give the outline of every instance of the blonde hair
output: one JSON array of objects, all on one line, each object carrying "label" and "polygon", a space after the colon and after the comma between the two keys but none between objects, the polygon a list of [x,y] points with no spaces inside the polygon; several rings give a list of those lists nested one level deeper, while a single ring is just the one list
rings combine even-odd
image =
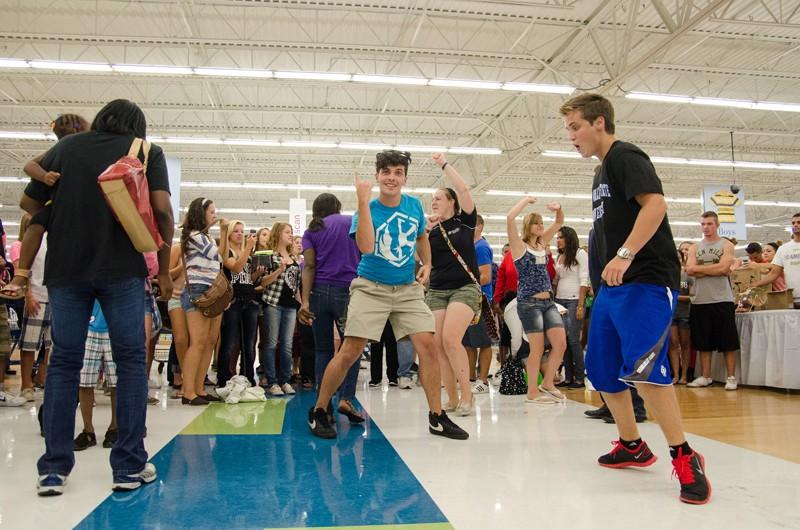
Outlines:
[{"label": "blonde hair", "polygon": [[[228,226],[227,235],[226,248],[233,251],[234,257],[239,258],[240,253],[244,252],[245,246],[244,236],[238,249],[236,246],[230,239],[231,235],[235,229],[236,225],[241,225],[243,232],[247,229],[243,221],[234,219],[229,222]],[[227,258],[227,255],[222,258],[224,259]]]},{"label": "blonde hair", "polygon": [[523,220],[522,236],[522,240],[530,246],[535,248],[537,245],[542,243],[539,235],[532,239],[531,230],[532,225],[543,223],[543,217],[538,213],[533,212],[526,215]]},{"label": "blonde hair", "polygon": [[[291,225],[287,223],[280,222],[276,222],[271,229],[269,238],[268,243],[268,248],[274,251],[279,251],[278,245],[283,231],[288,226],[291,230]],[[290,244],[286,246],[285,250],[289,255],[293,255],[293,239]]]}]

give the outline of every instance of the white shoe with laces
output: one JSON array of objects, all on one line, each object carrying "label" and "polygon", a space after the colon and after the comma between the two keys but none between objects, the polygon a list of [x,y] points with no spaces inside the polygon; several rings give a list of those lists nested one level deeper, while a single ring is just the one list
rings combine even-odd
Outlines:
[{"label": "white shoe with laces", "polygon": [[25,405],[27,403],[27,399],[23,397],[19,397],[3,391],[0,391],[0,407],[17,407]]},{"label": "white shoe with laces", "polygon": [[695,388],[710,387],[713,383],[712,379],[701,376],[690,382],[685,386]]},{"label": "white shoe with laces", "polygon": [[282,384],[281,388],[284,394],[288,395],[292,395],[296,394],[296,392],[289,382]]},{"label": "white shoe with laces", "polygon": [[273,396],[283,396],[284,392],[278,384],[272,384],[269,389],[269,394]]},{"label": "white shoe with laces", "polygon": [[482,394],[489,393],[489,385],[479,380],[472,384],[472,394]]},{"label": "white shoe with laces", "polygon": [[398,387],[401,389],[412,389],[413,387],[413,382],[411,378],[409,377],[402,376],[400,377],[399,378]]},{"label": "white shoe with laces", "polygon": [[735,376],[728,376],[726,382],[724,389],[730,391],[737,390],[738,386],[737,380]]}]

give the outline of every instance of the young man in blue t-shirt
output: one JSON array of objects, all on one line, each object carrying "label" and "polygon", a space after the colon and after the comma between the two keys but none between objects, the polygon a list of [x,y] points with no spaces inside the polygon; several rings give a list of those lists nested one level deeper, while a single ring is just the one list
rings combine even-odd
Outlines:
[{"label": "young man in blue t-shirt", "polygon": [[[440,370],[435,351],[433,334],[435,327],[433,315],[425,303],[423,285],[429,278],[431,267],[431,255],[426,228],[427,223],[421,201],[401,192],[406,183],[410,153],[384,150],[376,155],[376,180],[379,187],[379,198],[370,201],[373,183],[361,180],[356,174],[355,182],[358,206],[350,231],[362,253],[357,278],[351,283],[344,342],[325,370],[315,406],[309,410],[308,423],[312,433],[321,438],[335,438],[336,434],[327,412],[333,394],[341,384],[349,368],[359,359],[367,342],[379,340],[387,319],[391,322],[397,340],[409,336],[419,357],[420,378],[429,406],[429,433],[455,439],[468,439],[468,434],[449,419],[441,407]],[[423,263],[415,277],[415,257],[417,253]]]},{"label": "young man in blue t-shirt", "polygon": [[710,499],[711,487],[706,475],[703,457],[689,446],[684,434],[677,400],[672,383],[668,354],[670,329],[678,295],[680,267],[667,217],[667,208],[662,185],[648,156],[635,145],[615,139],[614,108],[607,99],[597,94],[583,94],[566,101],[560,109],[569,138],[576,150],[585,158],[596,156],[602,162],[592,185],[594,243],[599,255],[603,284],[597,294],[592,310],[586,364],[587,374],[593,385],[600,391],[617,425],[619,438],[612,451],[598,458],[599,465],[614,468],[649,466],[657,460],[641,437],[636,425],[629,387],[635,386],[659,424],[668,444],[675,472],[681,484],[680,501],[692,504],[705,504]]},{"label": "young man in blue t-shirt", "polygon": [[[481,315],[480,321],[476,324],[469,326],[462,340],[468,354],[469,362],[470,379],[473,381],[472,390],[474,394],[489,393],[488,374],[492,358],[492,341],[483,315]],[[482,216],[478,215],[475,229],[474,240],[476,259],[480,274],[481,291],[486,298],[483,303],[490,303],[493,299],[492,267],[493,259],[493,252],[490,245],[482,235],[485,224]],[[479,373],[476,373],[476,364],[479,364]]]}]

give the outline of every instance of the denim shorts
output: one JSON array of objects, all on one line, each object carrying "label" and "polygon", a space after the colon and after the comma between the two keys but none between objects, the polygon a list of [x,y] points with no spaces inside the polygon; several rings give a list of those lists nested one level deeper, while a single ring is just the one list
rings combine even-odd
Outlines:
[{"label": "denim shorts", "polygon": [[179,298],[171,298],[168,303],[168,311],[172,311],[176,309],[180,309],[184,311],[184,312],[189,311],[192,306],[190,302],[188,291],[184,290],[179,296]]},{"label": "denim shorts", "polygon": [[552,300],[542,300],[533,298],[517,301],[517,312],[524,330],[526,334],[531,333],[542,333],[553,328],[563,328],[564,324],[563,319],[558,310],[555,304]]},{"label": "denim shorts", "polygon": [[197,306],[190,300],[195,299],[203,294],[210,289],[211,285],[199,284],[190,284],[188,291],[188,308],[184,310],[187,312],[194,311],[198,310]]}]

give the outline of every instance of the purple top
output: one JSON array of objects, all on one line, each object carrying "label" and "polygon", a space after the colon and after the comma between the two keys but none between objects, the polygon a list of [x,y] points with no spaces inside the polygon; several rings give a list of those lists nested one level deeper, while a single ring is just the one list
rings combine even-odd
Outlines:
[{"label": "purple top", "polygon": [[313,248],[315,252],[316,266],[315,283],[331,284],[348,288],[351,282],[357,275],[357,270],[361,256],[355,241],[349,235],[353,216],[337,214],[331,214],[323,219],[324,228],[314,231],[306,230],[302,238],[303,250]]}]

